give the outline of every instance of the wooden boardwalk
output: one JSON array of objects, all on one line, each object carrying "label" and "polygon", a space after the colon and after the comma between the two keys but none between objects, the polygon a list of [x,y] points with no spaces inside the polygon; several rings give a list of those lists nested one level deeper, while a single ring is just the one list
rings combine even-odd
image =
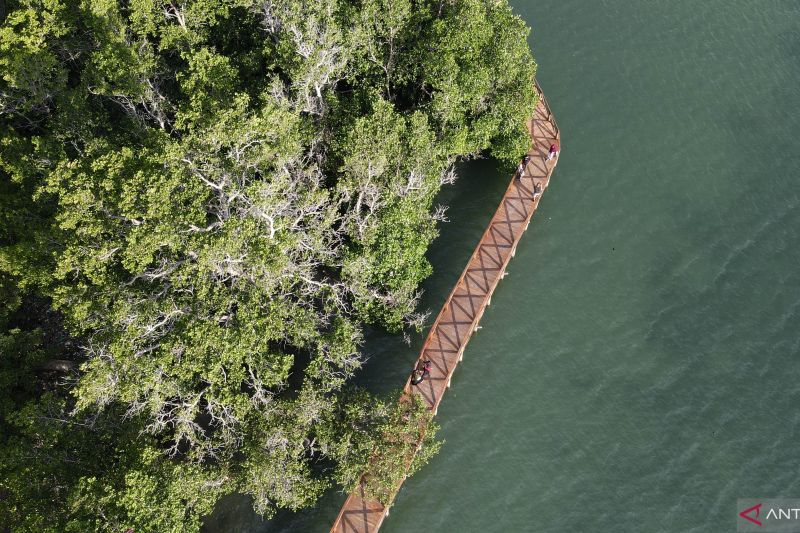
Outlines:
[{"label": "wooden boardwalk", "polygon": [[[430,376],[417,385],[412,385],[409,377],[404,390],[421,396],[435,414],[449,384],[456,365],[462,360],[465,347],[471,336],[475,332],[486,307],[490,305],[492,292],[505,274],[506,269],[547,185],[558,158],[547,161],[548,149],[553,142],[560,144],[560,134],[546,99],[537,83],[536,87],[540,97],[534,115],[527,125],[532,137],[529,162],[520,179],[512,178],[501,203],[468,263],[430,330],[417,361],[430,360],[432,364]],[[362,487],[357,491],[349,495],[331,529],[331,533],[372,533],[378,530],[388,511],[380,502],[364,498]]]}]

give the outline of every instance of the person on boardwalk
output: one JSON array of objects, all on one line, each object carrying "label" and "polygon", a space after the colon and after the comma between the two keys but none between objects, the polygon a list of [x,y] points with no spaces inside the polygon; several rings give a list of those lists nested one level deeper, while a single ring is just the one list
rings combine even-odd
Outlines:
[{"label": "person on boardwalk", "polygon": [[556,141],[550,146],[547,158],[547,161],[549,161],[555,157],[558,157],[559,153],[559,147]]},{"label": "person on boardwalk", "polygon": [[539,197],[541,195],[542,191],[542,187],[540,183],[536,182],[534,186],[534,191],[533,198],[535,199]]},{"label": "person on boardwalk", "polygon": [[424,379],[430,376],[430,372],[432,368],[432,364],[430,360],[419,361],[415,369],[412,373],[412,378],[411,383],[414,385],[421,383]]},{"label": "person on boardwalk", "polygon": [[517,179],[521,179],[527,166],[530,159],[530,155],[525,155],[522,159],[518,166],[516,173],[516,177]]}]

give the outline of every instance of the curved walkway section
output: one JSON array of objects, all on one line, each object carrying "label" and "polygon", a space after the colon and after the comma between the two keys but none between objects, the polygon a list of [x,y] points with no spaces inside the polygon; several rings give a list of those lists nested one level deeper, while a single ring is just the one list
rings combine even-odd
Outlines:
[{"label": "curved walkway section", "polygon": [[[546,189],[558,158],[547,160],[550,147],[554,142],[560,146],[560,133],[546,99],[537,82],[536,87],[540,97],[534,115],[527,125],[533,141],[527,163],[519,179],[515,174],[506,191],[501,203],[457,283],[447,299],[431,329],[421,350],[419,361],[430,360],[432,364],[429,377],[417,385],[412,385],[409,377],[404,390],[408,393],[420,394],[435,414],[451,379],[455,367],[462,359],[467,342],[475,331],[486,307],[490,305],[492,292],[505,274],[505,270],[538,204],[542,192]],[[389,511],[380,502],[364,498],[363,486],[348,497],[331,529],[331,533],[375,533]]]}]

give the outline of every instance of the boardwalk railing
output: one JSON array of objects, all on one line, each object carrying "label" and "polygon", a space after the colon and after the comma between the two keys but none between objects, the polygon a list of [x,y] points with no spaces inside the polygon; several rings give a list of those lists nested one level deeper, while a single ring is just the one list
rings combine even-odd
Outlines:
[{"label": "boardwalk railing", "polygon": [[550,107],[546,97],[538,81],[539,80],[534,80],[535,88],[544,107],[547,111],[548,115],[547,119],[551,122],[555,133],[554,137],[560,142],[560,131],[558,127],[557,123]]},{"label": "boardwalk railing", "polygon": [[[464,349],[472,334],[479,329],[478,324],[498,283],[506,274],[506,267],[515,254],[518,243],[538,205],[542,193],[548,185],[551,174],[558,159],[548,160],[549,147],[555,142],[560,145],[560,133],[546,99],[537,81],[535,85],[539,98],[534,114],[527,125],[532,139],[528,163],[519,178],[513,177],[498,208],[464,270],[431,328],[421,349],[418,361],[430,360],[432,364],[430,376],[417,385],[413,385],[409,376],[404,389],[406,394],[418,394],[435,414],[445,391],[449,386],[456,366],[463,358]],[[377,531],[389,509],[377,501],[365,496],[363,479],[359,488],[348,496],[331,529],[331,533],[372,533]]]}]

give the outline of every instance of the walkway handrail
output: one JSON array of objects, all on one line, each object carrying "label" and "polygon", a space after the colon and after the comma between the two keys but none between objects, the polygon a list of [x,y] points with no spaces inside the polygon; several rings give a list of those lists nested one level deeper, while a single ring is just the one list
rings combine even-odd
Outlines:
[{"label": "walkway handrail", "polygon": [[548,118],[553,125],[557,136],[560,140],[560,131],[556,121],[546,97],[537,79],[535,77],[534,81],[534,85],[540,98],[543,102],[546,109],[548,110],[549,114]]}]

